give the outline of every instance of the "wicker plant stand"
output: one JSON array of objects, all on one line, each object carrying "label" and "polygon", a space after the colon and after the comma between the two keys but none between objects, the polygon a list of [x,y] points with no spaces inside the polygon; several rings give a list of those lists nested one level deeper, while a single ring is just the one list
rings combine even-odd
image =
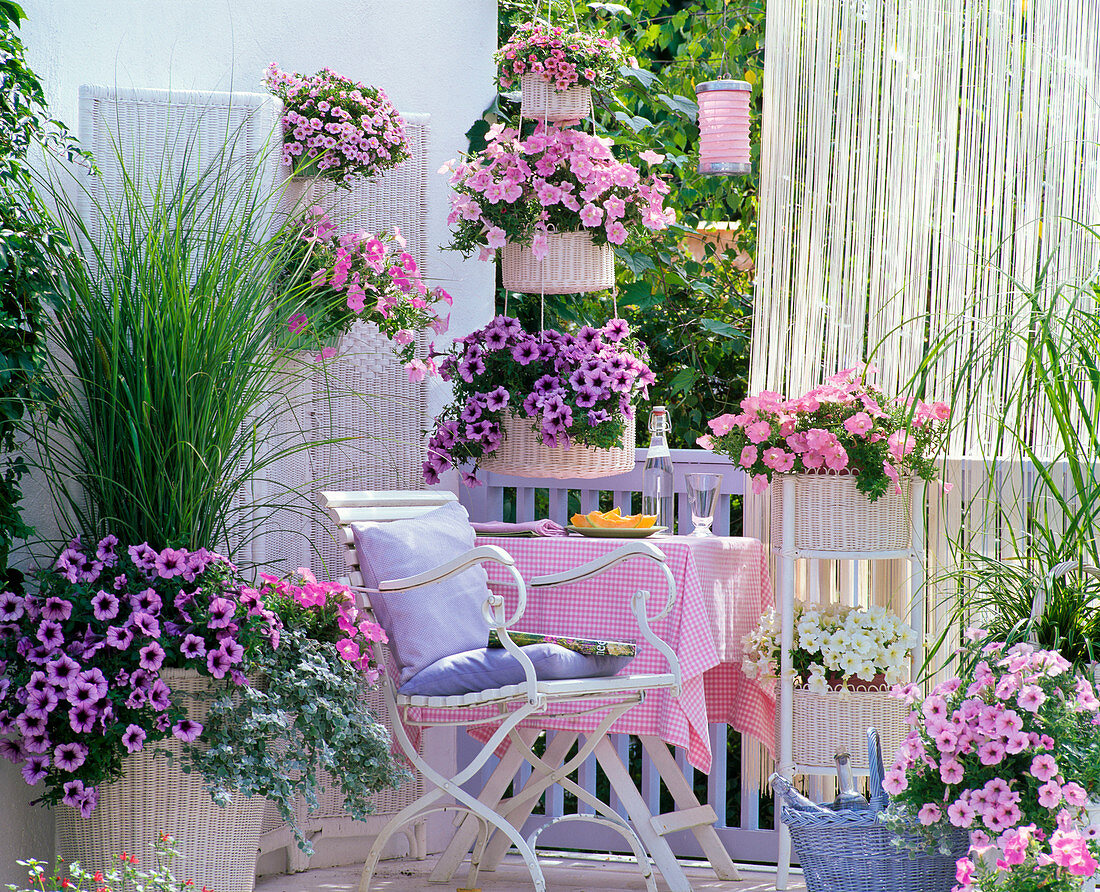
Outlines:
[{"label": "wicker plant stand", "polygon": [[[178,880],[193,880],[195,891],[205,887],[220,892],[251,892],[254,883],[260,833],[266,802],[263,798],[240,799],[223,808],[212,801],[198,772],[185,773],[178,767],[183,745],[172,737],[159,744],[174,754],[171,762],[162,754],[138,752],[124,759],[124,775],[119,781],[101,786],[99,804],[87,819],[68,806],[56,808],[56,853],[70,863],[78,860],[87,871],[112,869],[122,851],[137,855],[141,867],[152,857],[152,847],[163,832],[174,836],[181,858],[172,866]],[[202,722],[208,705],[193,695],[210,691],[210,679],[190,670],[162,669],[160,675],[175,693],[189,695],[188,716]]]},{"label": "wicker plant stand", "polygon": [[[834,775],[837,744],[846,744],[856,770],[867,772],[864,742],[868,726],[879,728],[887,758],[891,758],[907,732],[904,705],[885,692],[831,691],[820,695],[795,686],[791,660],[796,566],[798,560],[874,561],[903,559],[909,562],[911,624],[922,641],[924,625],[923,523],[914,524],[913,503],[924,505],[922,486],[917,494],[907,480],[901,494],[891,493],[872,503],[857,490],[852,476],[831,474],[783,474],[772,481],[771,543],[778,560],[778,597],[781,620],[781,668],[777,707],[777,771],[789,779],[798,774]],[[776,889],[786,890],[791,851],[790,827],[781,824]],[[811,888],[854,890],[864,887],[837,885]],[[919,644],[913,654],[913,665],[920,665],[922,656]]]},{"label": "wicker plant stand", "polygon": [[507,243],[502,250],[502,268],[503,284],[506,290],[521,293],[548,294],[581,293],[611,289],[615,284],[614,256],[611,245],[594,245],[589,232],[548,233],[548,255],[540,260],[534,257],[530,245]]},{"label": "wicker plant stand", "polygon": [[503,425],[505,436],[502,444],[496,451],[485,456],[480,463],[480,469],[503,475],[522,477],[541,477],[557,479],[580,478],[595,478],[624,473],[633,470],[635,465],[635,432],[633,419],[626,419],[622,447],[607,449],[598,449],[581,445],[574,445],[567,449],[546,447],[541,441],[540,436],[531,429],[531,421],[527,417],[509,413]]},{"label": "wicker plant stand", "polygon": [[586,85],[572,87],[562,91],[555,90],[551,83],[538,74],[525,74],[520,77],[521,91],[521,117],[550,122],[579,121],[588,117],[592,111],[591,87]]}]

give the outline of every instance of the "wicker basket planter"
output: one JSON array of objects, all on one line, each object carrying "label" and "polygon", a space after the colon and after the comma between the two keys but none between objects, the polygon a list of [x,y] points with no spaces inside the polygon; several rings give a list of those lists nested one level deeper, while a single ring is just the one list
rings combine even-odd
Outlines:
[{"label": "wicker basket planter", "polygon": [[869,771],[866,749],[867,728],[878,729],[885,761],[890,764],[910,729],[906,721],[909,711],[904,701],[892,696],[887,688],[876,690],[834,690],[815,692],[796,684],[793,694],[793,758],[800,772],[812,773],[816,768],[826,773],[835,773],[835,753],[843,747],[851,756],[853,769]]},{"label": "wicker basket planter", "polygon": [[[800,550],[876,552],[905,550],[911,548],[913,531],[911,508],[912,480],[903,480],[900,494],[893,487],[873,503],[858,489],[853,475],[826,474],[795,474],[795,549]],[[772,481],[771,525],[771,540],[774,545],[782,543],[783,475],[777,475]]]},{"label": "wicker basket planter", "polygon": [[529,245],[506,243],[502,251],[503,283],[506,290],[524,293],[544,293],[548,294],[579,293],[610,289],[615,283],[614,256],[610,245],[594,245],[589,232],[548,233],[548,255],[541,260],[535,258]]},{"label": "wicker basket planter", "polygon": [[531,429],[530,419],[510,413],[503,424],[505,439],[496,451],[483,457],[480,464],[482,470],[504,475],[560,479],[573,478],[594,478],[624,473],[635,468],[635,431],[632,419],[627,419],[622,446],[609,449],[598,449],[581,445],[573,445],[568,449],[547,447],[541,441],[540,436]]},{"label": "wicker basket planter", "polygon": [[[172,737],[160,744],[174,754],[172,762],[162,756],[140,751],[124,759],[124,775],[118,782],[102,785],[98,805],[87,819],[69,807],[55,809],[57,853],[69,863],[78,860],[86,870],[109,870],[123,851],[136,854],[143,864],[151,855],[151,847],[162,832],[174,836],[181,856],[173,868],[181,880],[192,879],[196,890],[205,887],[222,892],[251,892],[254,883],[261,825],[267,801],[261,798],[235,800],[229,807],[218,807],[207,793],[200,773],[185,773],[178,767],[183,745]],[[160,675],[174,692],[192,695],[210,690],[210,679],[190,670],[162,669]],[[190,696],[188,706],[188,717],[201,722],[207,710],[205,701]]]},{"label": "wicker basket planter", "polygon": [[868,812],[841,811],[825,816],[784,806],[781,813],[783,822],[790,830],[792,843],[803,871],[807,892],[949,892],[955,885],[956,861],[968,852],[970,838],[965,830],[955,830],[949,840],[950,855],[930,850],[920,836],[904,834],[901,848],[894,844],[899,835]]},{"label": "wicker basket planter", "polygon": [[586,85],[572,87],[562,91],[555,90],[552,84],[537,74],[525,74],[520,77],[521,89],[521,116],[551,122],[582,120],[590,115],[592,111],[591,87]]}]

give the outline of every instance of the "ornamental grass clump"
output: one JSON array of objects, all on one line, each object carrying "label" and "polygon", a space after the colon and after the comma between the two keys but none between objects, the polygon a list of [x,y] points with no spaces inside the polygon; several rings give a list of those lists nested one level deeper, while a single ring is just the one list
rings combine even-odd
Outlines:
[{"label": "ornamental grass clump", "polygon": [[874,502],[892,485],[900,491],[900,477],[915,475],[930,481],[936,479],[938,471],[934,463],[950,412],[946,403],[902,400],[888,397],[864,379],[876,369],[861,365],[838,373],[800,397],[791,400],[769,390],[742,400],[740,414],[724,414],[708,421],[711,433],[699,438],[699,446],[728,455],[751,476],[753,493],[763,492],[775,473],[837,473],[854,475],[857,488]]},{"label": "ornamental grass clump", "polygon": [[410,156],[402,119],[382,89],[357,83],[326,68],[311,76],[282,72],[273,62],[267,70],[264,85],[285,104],[281,122],[283,133],[282,157],[284,165],[292,168],[295,176],[318,176],[346,188],[357,178],[371,178],[397,165]]},{"label": "ornamental grass clump", "polygon": [[[877,606],[864,608],[830,604],[818,609],[796,601],[794,613],[794,636],[791,651],[793,674],[813,692],[825,692],[833,681],[846,686],[854,679],[866,683],[874,682],[879,675],[886,684],[897,684],[908,676],[910,653],[919,641],[916,632],[892,612]],[[779,678],[781,620],[773,608],[762,616],[757,628],[743,636],[743,670],[749,677],[763,680]]]},{"label": "ornamental grass clump", "polygon": [[[967,829],[976,858],[959,861],[959,887],[965,892],[995,890],[1074,889],[1095,872],[1100,848],[1094,830],[1087,830],[1086,806],[1100,789],[1100,703],[1090,678],[1074,675],[1062,655],[1026,644],[991,643],[980,648],[966,673],[936,686],[923,700],[914,684],[901,689],[913,707],[910,731],[883,783],[898,818],[915,825],[935,844],[953,828]],[[981,638],[982,630],[971,630],[970,637]]]},{"label": "ornamental grass clump", "polygon": [[428,329],[439,335],[447,331],[449,316],[439,316],[438,304],[452,305],[452,297],[440,286],[429,291],[415,258],[405,250],[406,242],[396,227],[393,234],[357,232],[341,234],[327,213],[316,205],[295,222],[286,236],[290,249],[287,265],[276,283],[284,295],[285,328],[280,329],[279,342],[286,347],[297,348],[330,346],[358,320],[373,322],[394,344],[395,350],[414,378],[422,378],[429,366],[415,355],[417,334]]},{"label": "ornamental grass clump", "polygon": [[[481,259],[488,260],[507,242],[530,244],[534,257],[543,259],[548,251],[548,235],[554,232],[589,231],[595,244],[624,244],[630,234],[666,229],[676,216],[662,204],[670,188],[656,173],[643,176],[635,166],[615,158],[610,140],[540,122],[526,138],[517,129],[495,124],[489,130],[485,149],[460,163],[448,162],[440,173],[451,172],[452,209],[447,222],[457,228],[450,246],[468,256],[479,249]],[[648,161],[661,157],[648,151],[641,156]]]},{"label": "ornamental grass clump", "polygon": [[633,400],[646,397],[647,388],[654,380],[641,345],[632,338],[626,321],[616,318],[600,329],[585,325],[574,334],[548,330],[528,334],[517,319],[498,315],[488,326],[457,341],[440,365],[441,378],[454,383],[453,398],[438,417],[424,465],[424,480],[433,484],[448,467],[462,468],[465,483],[478,484],[468,463],[476,469],[482,457],[497,450],[505,438],[502,423],[509,412],[523,419],[548,447],[568,448],[575,443],[605,449],[620,443],[627,423],[633,423]]},{"label": "ornamental grass clump", "polygon": [[592,32],[570,31],[541,22],[527,22],[517,26],[508,42],[497,51],[495,58],[498,68],[497,82],[502,89],[508,89],[521,77],[528,74],[537,75],[559,92],[578,86],[610,89],[622,81],[621,68],[629,63],[617,37],[608,37],[605,31]]}]

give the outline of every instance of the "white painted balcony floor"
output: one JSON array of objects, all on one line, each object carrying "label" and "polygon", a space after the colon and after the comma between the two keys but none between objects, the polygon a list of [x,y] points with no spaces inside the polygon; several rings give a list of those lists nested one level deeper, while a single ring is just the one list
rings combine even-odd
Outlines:
[{"label": "white painted balcony floor", "polygon": [[[597,892],[602,889],[617,892],[644,892],[645,884],[633,864],[601,856],[568,856],[569,853],[539,853],[549,892]],[[360,877],[360,866],[309,869],[302,873],[261,877],[256,883],[255,892],[356,892]],[[434,864],[434,857],[421,861],[410,859],[394,859],[381,861],[372,883],[372,892],[424,892],[428,890],[462,889],[465,873],[458,873],[450,884],[429,884],[428,877]],[[717,880],[706,866],[695,866],[699,862],[683,861],[694,892],[774,892],[775,868],[739,867],[742,878],[739,882]],[[484,892],[530,892],[533,887],[525,867],[517,855],[509,855],[495,872],[481,872],[478,886]],[[794,869],[788,885],[789,892],[805,892],[801,874]],[[663,892],[668,888],[657,875],[658,888]]]}]

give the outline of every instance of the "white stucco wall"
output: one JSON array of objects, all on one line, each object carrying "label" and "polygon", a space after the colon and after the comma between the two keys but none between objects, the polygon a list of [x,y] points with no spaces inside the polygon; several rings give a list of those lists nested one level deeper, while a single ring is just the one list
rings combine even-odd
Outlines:
[{"label": "white stucco wall", "polygon": [[[426,112],[432,116],[432,171],[467,146],[464,133],[494,97],[492,58],[496,35],[496,0],[137,0],[21,0],[28,18],[21,32],[30,65],[42,77],[52,114],[77,131],[78,87],[84,83],[143,88],[260,91],[263,71],[274,60],[283,69],[310,73],[327,66],[346,76],[382,87],[402,112]],[[15,858],[51,858],[52,824],[45,811],[27,806],[29,789],[7,761],[0,763],[0,885],[20,879]],[[429,257],[428,272],[455,296],[451,332],[460,336],[487,322],[493,306],[493,267],[448,251]],[[429,198],[429,244],[448,242],[446,178],[433,176]],[[27,499],[29,521],[47,526],[41,491],[29,480]]]}]

